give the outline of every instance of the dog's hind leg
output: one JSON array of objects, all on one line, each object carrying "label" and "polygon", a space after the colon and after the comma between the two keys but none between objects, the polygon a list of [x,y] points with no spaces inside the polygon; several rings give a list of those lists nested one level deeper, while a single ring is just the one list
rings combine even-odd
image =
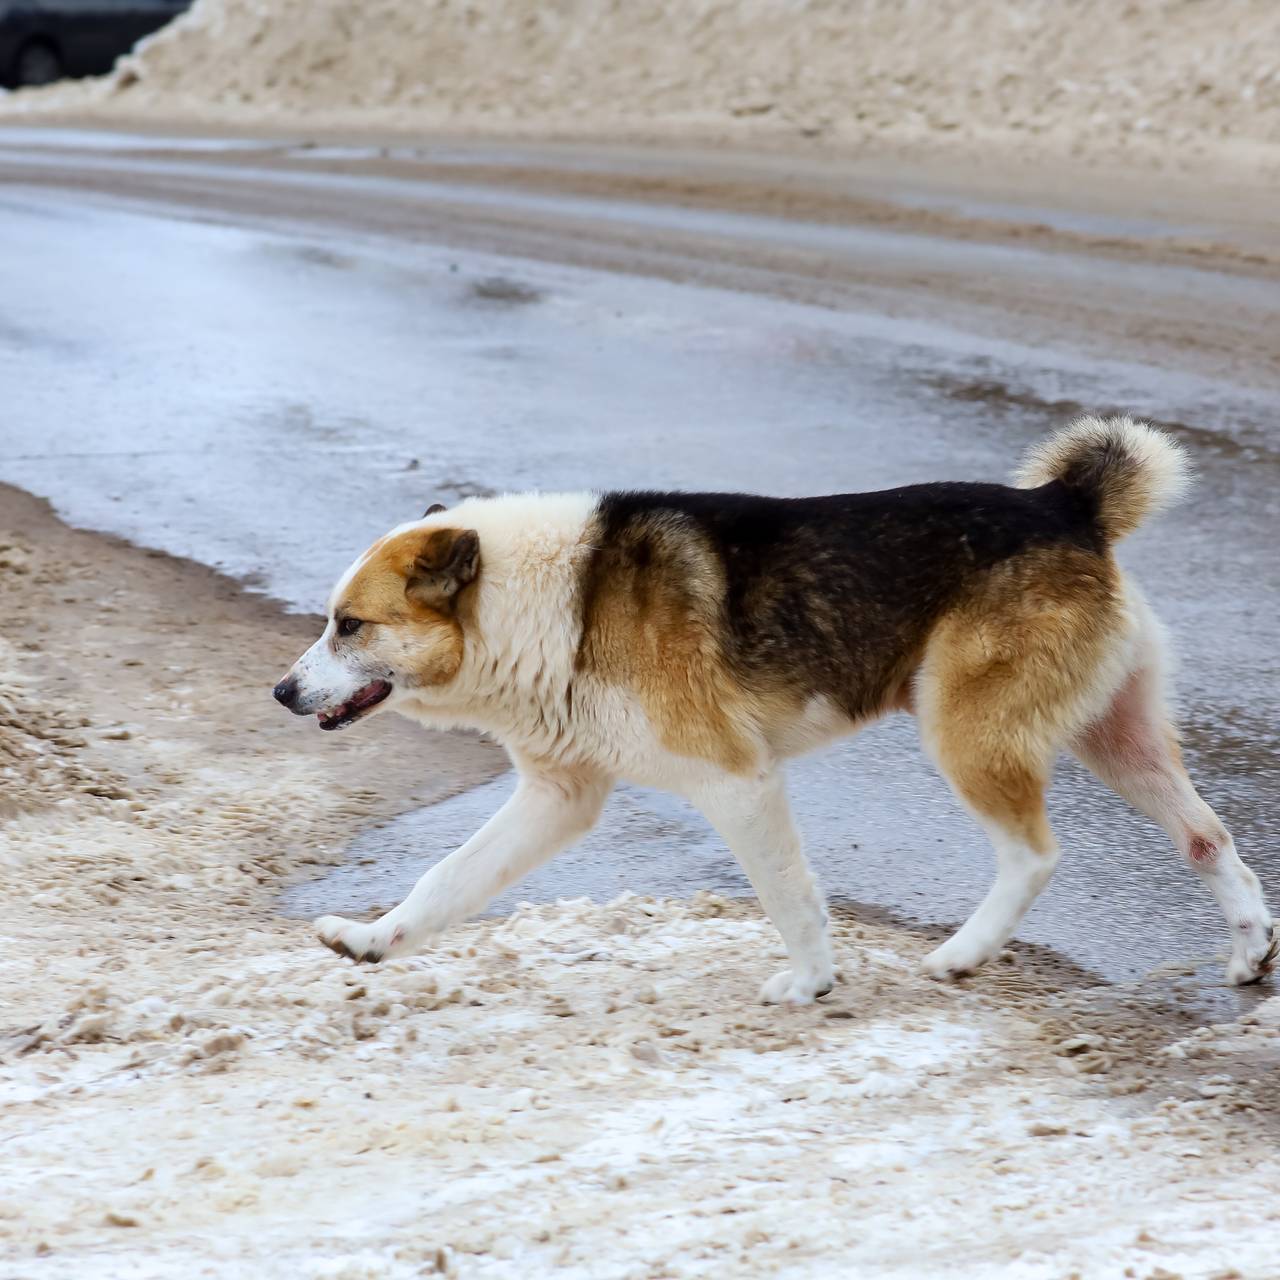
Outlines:
[{"label": "dog's hind leg", "polygon": [[595,774],[541,771],[522,768],[515,793],[470,840],[427,871],[403,903],[368,925],[329,915],[315,922],[321,940],[332,949],[355,960],[373,963],[412,952],[429,938],[484,908],[493,898],[588,831],[594,825],[612,786],[612,780]]},{"label": "dog's hind leg", "polygon": [[770,978],[761,988],[760,999],[766,1003],[806,1004],[831,990],[834,976],[825,905],[804,853],[791,815],[781,770],[776,769],[749,779],[727,776],[689,791],[689,796],[723,837],[745,871],[763,907],[782,936],[792,967]]},{"label": "dog's hind leg", "polygon": [[1049,774],[1043,756],[1023,756],[1012,750],[983,758],[975,754],[966,734],[955,726],[940,730],[935,745],[939,764],[958,797],[965,803],[990,838],[997,858],[997,879],[972,916],[957,933],[925,958],[924,970],[933,977],[952,977],[972,972],[999,953],[1051,877],[1059,857],[1058,846],[1048,822],[1043,796]]},{"label": "dog's hind leg", "polygon": [[1055,757],[1076,730],[1103,706],[1121,678],[1129,626],[1113,564],[1105,557],[1068,547],[1049,550],[996,571],[938,625],[928,642],[916,685],[916,701],[922,739],[954,791],[990,837],[997,859],[997,880],[965,926],[925,959],[925,971],[939,978],[969,973],[998,954],[1052,875],[1060,853],[1047,817],[1044,796]]},{"label": "dog's hind leg", "polygon": [[1238,857],[1231,835],[1195,789],[1181,761],[1177,737],[1165,710],[1159,648],[1154,629],[1148,626],[1137,666],[1116,694],[1107,710],[1072,741],[1072,749],[1081,761],[1122,797],[1163,827],[1192,870],[1196,872],[1216,897],[1230,928],[1231,953],[1226,973],[1228,981],[1237,985],[1255,981],[1272,967],[1278,950],[1272,922],[1256,876]]}]

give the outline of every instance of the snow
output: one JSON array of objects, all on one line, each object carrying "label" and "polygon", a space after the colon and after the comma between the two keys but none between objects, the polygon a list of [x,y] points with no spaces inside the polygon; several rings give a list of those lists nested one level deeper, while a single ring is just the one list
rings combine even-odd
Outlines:
[{"label": "snow", "polygon": [[[431,1273],[489,1276],[925,1275],[1037,1277],[1116,1274],[1148,1254],[1139,1233],[1161,1241],[1161,1266],[1266,1266],[1278,1218],[1269,1192],[1280,1165],[1260,1131],[1251,1149],[1219,1143],[1215,1122],[1229,1093],[1161,1102],[1148,1110],[1120,1104],[1045,1048],[1035,1013],[1008,1009],[979,991],[941,989],[903,972],[901,949],[918,945],[869,927],[877,946],[850,956],[855,925],[840,928],[848,976],[831,1002],[806,1010],[761,1009],[748,999],[774,943],[752,912],[707,895],[686,903],[626,897],[602,906],[580,900],[518,910],[510,921],[469,925],[428,956],[363,970],[336,962],[297,930],[253,929],[234,947],[177,965],[161,955],[108,976],[86,955],[84,1011],[45,1023],[50,1040],[0,1066],[7,1106],[0,1231],[20,1276],[208,1275],[396,1277]],[[1276,1056],[1275,999],[1245,1027],[1220,1026],[1224,1062],[1244,1039]]]},{"label": "snow", "polygon": [[1280,88],[1272,52],[1280,39],[1280,14],[1268,0],[1239,0],[1215,7],[1161,0],[1119,7],[1109,0],[1078,0],[1074,5],[984,0],[866,0],[834,7],[819,0],[608,0],[560,0],[554,4],[504,0],[486,5],[369,0],[354,28],[349,6],[336,0],[202,0],[97,81],[13,94],[5,108],[15,116],[67,113],[98,119],[290,128],[481,129],[542,135],[784,140],[791,147],[818,140],[850,147],[877,141],[959,154],[1140,159],[1175,167],[1233,160],[1246,171],[1275,167]]}]

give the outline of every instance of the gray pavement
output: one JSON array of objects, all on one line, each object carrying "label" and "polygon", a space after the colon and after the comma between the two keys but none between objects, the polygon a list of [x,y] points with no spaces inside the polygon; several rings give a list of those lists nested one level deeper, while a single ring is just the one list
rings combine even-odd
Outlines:
[{"label": "gray pavement", "polygon": [[[101,157],[72,140],[10,154],[0,140],[0,478],[50,498],[66,519],[216,565],[304,611],[318,610],[333,578],[369,539],[436,500],[505,489],[652,486],[800,493],[873,488],[935,478],[1003,478],[1027,444],[1062,423],[1075,407],[1125,407],[1171,425],[1190,446],[1202,480],[1183,509],[1124,544],[1122,559],[1143,584],[1181,652],[1188,763],[1280,907],[1274,811],[1280,769],[1276,727],[1280,389],[1268,371],[1221,359],[1217,376],[1156,337],[1100,356],[1090,314],[1065,315],[1050,338],[1043,310],[1019,341],[1015,316],[1033,281],[1066,297],[1125,294],[1129,308],[1221,314],[1225,333],[1242,309],[1276,320],[1276,287],[1231,274],[766,218],[569,197],[533,197],[355,174],[232,177],[194,146],[179,162],[153,158],[154,145]],[[795,806],[828,893],[930,923],[962,920],[989,883],[989,852],[916,747],[913,723],[900,717],[792,770]],[[1020,934],[1116,979],[1220,951],[1225,933],[1215,906],[1151,825],[1064,761],[1051,802],[1066,857]],[[530,879],[510,900],[569,894],[747,892],[744,879],[698,817],[672,799],[624,788],[589,842]],[[348,866],[288,897],[289,910],[356,912],[390,900],[493,810],[509,784],[501,780],[358,837]],[[780,289],[788,247],[855,270],[901,260],[901,306],[890,284],[834,295],[805,278]],[[767,280],[744,267],[730,288],[680,281],[670,263],[701,243],[708,258],[727,242],[768,257]],[[582,239],[603,221],[643,244],[623,270],[582,266]],[[989,324],[950,295],[974,278],[1001,280],[1014,323]],[[507,252],[476,248],[477,221],[502,215]],[[130,187],[135,164],[154,185],[177,163],[172,199]],[[115,174],[115,190],[76,189],[77,168]],[[367,210],[382,201],[404,208],[396,226],[370,227]],[[241,197],[254,184],[272,194],[256,212]],[[930,281],[937,282],[934,315],[920,314]]]}]

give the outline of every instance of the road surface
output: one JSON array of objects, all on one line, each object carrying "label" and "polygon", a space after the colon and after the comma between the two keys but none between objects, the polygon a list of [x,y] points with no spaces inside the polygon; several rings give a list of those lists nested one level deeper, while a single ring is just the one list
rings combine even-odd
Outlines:
[{"label": "road surface", "polygon": [[[1279,905],[1280,855],[1276,840],[1280,422],[1280,245],[1266,224],[1224,204],[1105,191],[1019,198],[995,183],[824,169],[813,163],[560,147],[315,145],[8,130],[0,133],[0,479],[50,498],[66,519],[221,567],[301,611],[317,611],[335,574],[375,535],[438,501],[508,489],[649,486],[801,493],[873,488],[938,478],[1004,478],[1026,446],[1082,409],[1129,409],[1166,425],[1189,445],[1201,480],[1187,505],[1123,545],[1122,560],[1140,579],[1177,643],[1189,765]],[[793,769],[794,804],[827,891],[929,925],[963,920],[990,882],[990,852],[919,751],[911,720],[899,717]],[[1201,961],[1223,947],[1217,908],[1150,825],[1064,760],[1051,799],[1065,859],[1019,935],[1115,979],[1131,979],[1166,961]],[[747,892],[745,880],[696,814],[672,799],[623,788],[599,832],[499,903],[569,894]],[[504,778],[355,838],[349,865],[285,898],[286,911],[356,913],[390,901],[494,809],[511,784]]]}]

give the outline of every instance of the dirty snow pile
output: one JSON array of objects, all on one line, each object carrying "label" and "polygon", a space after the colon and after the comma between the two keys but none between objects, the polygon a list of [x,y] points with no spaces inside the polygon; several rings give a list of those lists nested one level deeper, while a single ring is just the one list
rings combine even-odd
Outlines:
[{"label": "dirty snow pile", "polygon": [[1023,153],[1138,156],[1175,165],[1211,159],[1272,166],[1280,144],[1280,7],[1269,0],[1227,0],[1223,3],[1014,0],[737,0],[497,0],[481,6],[456,0],[372,0],[358,7],[331,0],[197,0],[195,7],[99,83],[15,94],[6,110],[92,112],[115,117],[302,126],[454,127],[555,134],[823,138],[834,143],[931,143],[950,151],[1007,146]]},{"label": "dirty snow pile", "polygon": [[[1188,1098],[1135,1109],[1097,1084],[1107,1071],[1096,1035],[1046,1041],[1042,1024],[955,989],[925,988],[877,930],[841,930],[848,981],[833,1004],[809,1010],[768,1010],[743,1000],[776,943],[755,914],[708,896],[684,904],[629,897],[601,907],[583,901],[521,910],[506,923],[470,925],[430,955],[372,970],[337,963],[297,930],[257,928],[105,959],[92,944],[53,958],[41,985],[60,999],[8,1043],[0,1073],[6,1159],[0,1163],[0,1251],[7,1276],[93,1280],[145,1262],[136,1274],[213,1276],[397,1278],[428,1274],[633,1280],[654,1276],[994,1276],[1270,1274],[1280,1217],[1274,1196],[1280,1156],[1220,1065]],[[1280,1001],[1270,1000],[1242,1026],[1218,1027],[1213,1053],[1238,1073],[1257,1073],[1280,1037]],[[1200,1040],[1169,1047],[1174,1056],[1209,1052]]]}]

